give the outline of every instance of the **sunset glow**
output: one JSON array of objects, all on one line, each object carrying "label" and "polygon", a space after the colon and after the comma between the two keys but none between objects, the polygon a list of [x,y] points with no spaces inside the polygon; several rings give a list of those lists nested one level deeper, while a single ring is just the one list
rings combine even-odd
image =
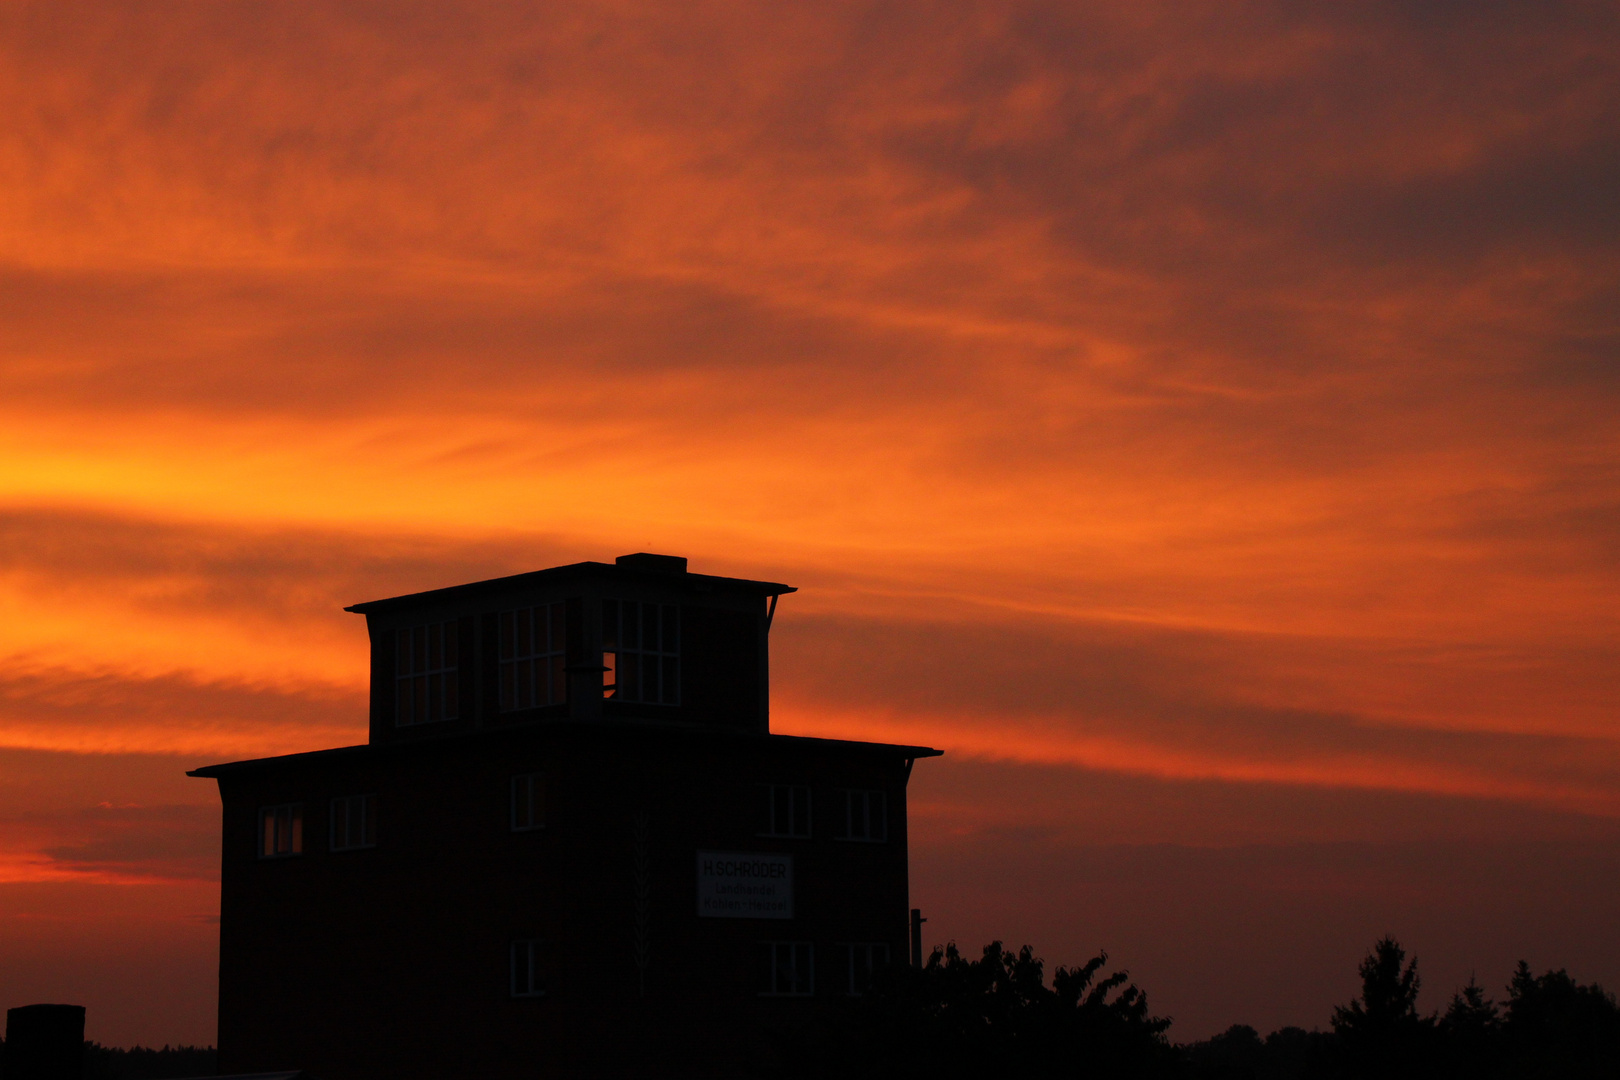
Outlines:
[{"label": "sunset glow", "polygon": [[[0,973],[22,994],[81,994],[99,978],[72,941],[128,918],[184,956],[168,1018],[116,1003],[143,993],[131,959],[91,1006],[92,1038],[212,1041],[210,953],[215,793],[184,767],[363,741],[367,651],[354,602],[635,550],[682,553],[697,570],[793,583],[772,631],[775,731],[938,745],[913,778],[916,898],[943,936],[1023,935],[1051,955],[1107,944],[1197,1036],[1236,1020],[1207,992],[1218,966],[1177,968],[1099,908],[1061,914],[964,878],[969,835],[1045,872],[1085,846],[1315,844],[1317,816],[1336,816],[1334,843],[1440,842],[1517,843],[1571,844],[1582,912],[1620,900],[1620,308],[1615,104],[1620,19],[1608,4],[1546,4],[1512,14],[1465,5],[557,5],[214,2],[154,7],[21,3],[0,20],[0,543],[0,918]],[[1501,949],[1565,948],[1535,928],[1572,918],[1592,934],[1539,962],[1620,983],[1620,933],[1532,904],[1503,917]],[[1301,973],[1247,1020],[1319,1023],[1339,983]],[[1118,784],[1157,831],[1134,831],[1067,798]],[[1364,904],[1374,938],[1463,879]],[[1435,993],[1489,961],[1436,934]],[[57,930],[36,919],[44,889],[80,889]]]}]

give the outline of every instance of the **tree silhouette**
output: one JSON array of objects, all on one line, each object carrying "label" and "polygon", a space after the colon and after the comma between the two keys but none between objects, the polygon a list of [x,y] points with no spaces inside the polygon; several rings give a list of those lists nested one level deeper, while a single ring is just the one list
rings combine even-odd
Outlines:
[{"label": "tree silhouette", "polygon": [[1580,985],[1562,969],[1535,977],[1522,959],[1510,982],[1504,1029],[1508,1052],[1521,1069],[1516,1075],[1531,1077],[1620,1077],[1620,1010],[1613,996],[1597,985]]},{"label": "tree silhouette", "polygon": [[[1048,987],[1042,962],[1027,945],[1015,953],[992,941],[975,960],[962,955],[954,943],[934,950],[922,970],[897,967],[880,975],[869,994],[851,1003],[839,1026],[841,1035],[825,1044],[838,1047],[839,1074],[896,1078],[1015,1077],[1166,1077],[1178,1074],[1179,1058],[1164,1036],[1171,1020],[1150,1015],[1147,999],[1122,970],[1103,975],[1106,953],[1077,968],[1058,967]],[[807,1071],[822,1076],[832,1056],[823,1054]]]},{"label": "tree silhouette", "polygon": [[1335,1009],[1331,1024],[1342,1045],[1345,1062],[1354,1073],[1367,1075],[1406,1076],[1429,1071],[1436,1018],[1420,1016],[1415,1005],[1420,987],[1416,957],[1407,963],[1405,951],[1392,936],[1383,937],[1358,967],[1363,986],[1360,998]]}]

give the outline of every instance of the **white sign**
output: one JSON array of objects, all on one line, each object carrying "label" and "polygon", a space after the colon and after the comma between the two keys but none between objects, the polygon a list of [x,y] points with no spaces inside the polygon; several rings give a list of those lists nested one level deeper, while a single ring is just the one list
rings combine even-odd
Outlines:
[{"label": "white sign", "polygon": [[705,917],[772,919],[793,919],[793,867],[791,855],[768,853],[709,852],[698,851],[697,856],[697,896],[698,916]]}]

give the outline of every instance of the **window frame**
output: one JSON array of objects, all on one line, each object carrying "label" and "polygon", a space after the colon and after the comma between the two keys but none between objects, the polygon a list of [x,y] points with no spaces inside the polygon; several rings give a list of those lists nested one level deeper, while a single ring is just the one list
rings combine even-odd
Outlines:
[{"label": "window frame", "polygon": [[[450,619],[397,628],[395,633],[394,706],[394,725],[401,728],[453,721],[460,718],[460,666],[461,646],[458,620]],[[417,680],[422,680],[420,704],[427,715],[418,717]],[[436,652],[439,662],[436,667],[433,661]],[[417,634],[422,635],[419,647]]]},{"label": "window frame", "polygon": [[[601,661],[604,671],[603,700],[627,704],[679,707],[682,701],[681,650],[682,626],[681,605],[675,604],[607,597],[602,600]],[[626,613],[629,609],[636,612],[635,646],[626,644]],[[658,691],[650,700],[645,692],[649,670],[658,676]],[[651,623],[656,629],[656,640],[649,648],[648,612],[653,612]],[[637,672],[633,680],[626,680],[623,675],[630,670]],[[628,657],[635,657],[633,664],[627,665]]]},{"label": "window frame", "polygon": [[[567,602],[555,601],[496,611],[497,713],[504,715],[566,703],[568,694],[567,659]],[[544,630],[546,639],[543,648],[538,639],[537,627]],[[527,651],[518,648],[526,639]]]},{"label": "window frame", "polygon": [[[512,999],[531,999],[544,997],[546,993],[545,981],[541,964],[543,939],[533,938],[511,939],[509,950],[509,994]],[[520,974],[526,976],[524,984],[520,989]],[[520,972],[520,955],[522,959]]]},{"label": "window frame", "polygon": [[[834,840],[856,843],[887,843],[889,839],[887,793],[886,789],[862,788],[837,788],[835,792],[836,814]],[[872,810],[874,797],[881,816],[876,836],[874,835]],[[862,831],[856,832],[856,809],[857,801],[861,807]]]},{"label": "window frame", "polygon": [[[543,772],[531,772],[512,775],[509,782],[509,823],[511,832],[530,832],[543,830],[546,826],[545,801],[545,778]],[[527,799],[527,822],[522,821],[519,814],[520,798],[520,786],[526,789]]]},{"label": "window frame", "polygon": [[[362,850],[376,847],[376,831],[377,797],[375,793],[336,796],[330,800],[329,815],[329,850],[334,852]],[[347,842],[354,831],[352,825],[354,812],[357,806],[360,814],[359,839],[354,843]],[[345,836],[340,843],[338,826],[340,805],[342,809]]]},{"label": "window frame", "polygon": [[[303,855],[303,802],[290,802],[286,803],[260,805],[258,812],[258,825],[256,845],[259,859],[270,860],[293,858]],[[283,815],[286,820],[287,849],[282,851]],[[267,823],[270,827],[267,833]]]},{"label": "window frame", "polygon": [[[757,792],[763,795],[764,820],[761,828],[756,832],[756,836],[783,839],[811,839],[813,835],[813,800],[811,786],[803,784],[781,784],[767,782],[754,785]],[[778,829],[780,792],[786,794],[786,813],[787,827],[785,831]]]},{"label": "window frame", "polygon": [[[815,996],[815,947],[812,941],[786,941],[772,940],[761,943],[765,951],[765,988],[758,992],[758,997],[795,998],[807,998]],[[783,990],[783,956],[787,959],[786,969],[789,988]]]},{"label": "window frame", "polygon": [[889,942],[840,942],[845,961],[846,996],[859,997],[867,993],[877,972],[889,966],[893,960]]}]

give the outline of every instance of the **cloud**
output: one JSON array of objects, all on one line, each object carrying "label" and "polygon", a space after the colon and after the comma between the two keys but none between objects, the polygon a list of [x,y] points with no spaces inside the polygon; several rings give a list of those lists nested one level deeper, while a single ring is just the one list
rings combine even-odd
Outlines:
[{"label": "cloud", "polygon": [[183,806],[100,806],[53,823],[57,828],[81,834],[70,841],[40,849],[57,868],[104,877],[214,880],[219,874],[219,812],[209,807]]},{"label": "cloud", "polygon": [[[18,6],[0,16],[0,171],[0,742],[141,771],[139,749],[240,757],[361,738],[366,639],[345,603],[636,549],[683,552],[700,568],[796,583],[774,628],[777,721],[793,730],[945,743],[959,757],[1117,784],[1165,839],[1351,838],[1373,818],[1384,841],[1474,812],[1509,834],[1515,812],[1565,839],[1616,810],[1620,640],[1620,346],[1615,79],[1620,23],[1610,5],[1195,3],[761,7],[738,4],[260,4],[224,0],[161,11],[67,2]],[[184,873],[195,822],[154,808],[97,818],[95,805],[188,806],[161,784],[7,819],[17,864],[75,877]],[[1000,846],[1068,859],[1066,821],[1103,812],[1052,793],[1051,814],[987,771],[939,819],[994,821]]]}]

